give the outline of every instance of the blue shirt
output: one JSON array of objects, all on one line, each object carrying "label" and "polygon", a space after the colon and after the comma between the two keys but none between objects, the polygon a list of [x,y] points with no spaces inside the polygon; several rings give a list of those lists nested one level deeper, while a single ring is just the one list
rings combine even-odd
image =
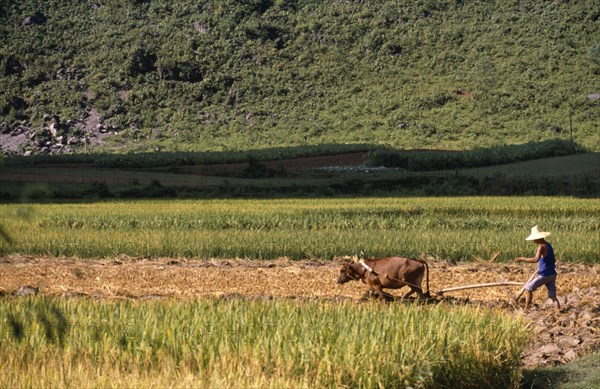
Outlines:
[{"label": "blue shirt", "polygon": [[538,262],[539,267],[538,274],[542,276],[549,276],[557,274],[555,268],[555,258],[553,248],[550,243],[545,243],[547,250],[546,256],[541,256]]}]

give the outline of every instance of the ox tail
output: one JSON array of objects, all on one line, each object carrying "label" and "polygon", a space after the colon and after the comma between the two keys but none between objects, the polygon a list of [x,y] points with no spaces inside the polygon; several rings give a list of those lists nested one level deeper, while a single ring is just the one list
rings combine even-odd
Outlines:
[{"label": "ox tail", "polygon": [[430,293],[429,276],[429,267],[426,261],[422,259],[418,259],[418,261],[425,265],[426,271],[426,286],[427,290],[425,294],[426,297],[429,298],[431,297]]}]

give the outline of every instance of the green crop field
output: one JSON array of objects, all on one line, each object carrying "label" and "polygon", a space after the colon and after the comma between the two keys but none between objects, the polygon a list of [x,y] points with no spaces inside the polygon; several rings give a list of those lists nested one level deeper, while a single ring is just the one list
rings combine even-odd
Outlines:
[{"label": "green crop field", "polygon": [[412,387],[445,388],[512,387],[520,381],[519,356],[529,337],[524,321],[503,316],[499,313],[465,307],[437,307],[319,302],[239,300],[214,300],[146,302],[105,302],[82,300],[38,298],[39,299],[0,300],[0,318],[6,325],[0,327],[0,387],[258,387],[286,388],[299,387]]},{"label": "green crop field", "polygon": [[[37,297],[18,298],[7,296],[0,299],[0,387],[357,387],[474,388],[483,387],[516,387],[522,378],[521,356],[532,335],[526,320],[491,309],[447,304],[358,304],[348,301],[242,298],[166,299],[159,301]],[[74,257],[83,265],[87,258],[109,258],[122,254],[141,257],[236,258],[272,259],[281,257],[326,259],[344,255],[375,256],[397,254],[455,260],[497,257],[496,261],[508,261],[517,256],[533,254],[533,244],[524,240],[535,223],[548,230],[559,261],[599,263],[600,200],[563,197],[505,197],[389,198],[115,201],[84,203],[42,204],[0,204],[2,231],[1,255],[45,255]]]},{"label": "green crop field", "polygon": [[2,242],[1,253],[88,257],[109,257],[121,254],[150,257],[230,258],[272,259],[282,257],[295,259],[312,258],[330,258],[347,255],[380,256],[398,254],[417,257],[422,255],[451,260],[469,260],[477,257],[488,258],[500,251],[499,260],[507,260],[532,252],[533,246],[524,240],[532,226],[538,224],[553,233],[550,240],[554,243],[560,261],[595,263],[599,261],[600,233],[600,200],[562,197],[459,197],[455,198],[374,198],[241,200],[118,201],[58,204],[0,204],[5,232],[13,238],[10,243]]}]

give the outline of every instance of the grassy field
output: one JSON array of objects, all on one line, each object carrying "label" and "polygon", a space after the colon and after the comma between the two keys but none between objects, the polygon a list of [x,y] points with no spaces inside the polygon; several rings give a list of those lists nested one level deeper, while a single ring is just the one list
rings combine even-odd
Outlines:
[{"label": "grassy field", "polygon": [[452,260],[470,260],[477,256],[487,259],[499,252],[498,260],[510,260],[517,256],[532,254],[534,247],[524,240],[532,226],[538,224],[553,233],[550,240],[555,246],[559,261],[597,263],[600,243],[600,201],[596,199],[580,199],[564,197],[459,197],[455,198],[379,198],[240,200],[114,201],[87,203],[43,204],[0,204],[3,228],[12,238],[12,243],[2,242],[1,253],[88,257],[109,257],[121,254],[142,257],[234,258],[270,259],[285,257],[294,259],[311,258],[330,258],[347,255],[381,256],[398,254],[417,257],[423,255]]},{"label": "grassy field", "polygon": [[513,177],[530,177],[541,178],[550,180],[554,178],[573,176],[587,176],[591,179],[596,179],[600,178],[600,153],[583,153],[581,154],[548,158],[542,158],[528,161],[509,163],[510,164],[460,170],[460,174],[471,174],[478,177],[485,176],[503,175]]},{"label": "grassy field", "polygon": [[116,302],[87,300],[38,298],[39,299],[0,300],[0,318],[7,324],[0,328],[0,387],[273,387],[414,387],[443,388],[514,387],[520,379],[519,356],[529,337],[524,321],[503,316],[497,312],[464,307],[364,304],[347,303],[223,299],[184,301],[132,301]]}]

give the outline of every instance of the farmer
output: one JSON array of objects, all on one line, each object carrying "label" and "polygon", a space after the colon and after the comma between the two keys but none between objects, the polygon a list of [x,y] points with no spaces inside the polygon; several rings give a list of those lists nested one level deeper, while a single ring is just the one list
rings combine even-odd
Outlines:
[{"label": "farmer", "polygon": [[556,296],[556,285],[555,283],[557,275],[555,267],[555,260],[554,251],[551,245],[544,239],[551,234],[542,230],[536,225],[531,229],[531,233],[525,240],[532,241],[538,245],[535,255],[533,258],[519,257],[515,258],[515,262],[538,263],[538,274],[524,286],[526,298],[526,304],[525,308],[528,308],[532,300],[532,292],[545,284],[548,292],[548,297],[554,302],[557,309],[560,309],[560,304]]}]

